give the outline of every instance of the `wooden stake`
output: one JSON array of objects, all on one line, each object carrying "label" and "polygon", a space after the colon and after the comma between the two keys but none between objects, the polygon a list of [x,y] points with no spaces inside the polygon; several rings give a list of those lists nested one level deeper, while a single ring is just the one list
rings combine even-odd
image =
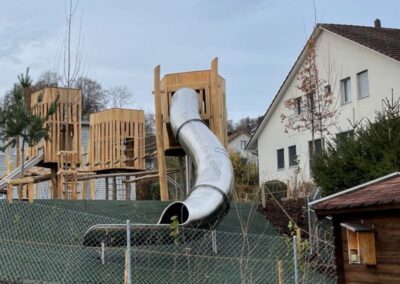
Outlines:
[{"label": "wooden stake", "polygon": [[157,153],[157,161],[159,173],[160,195],[161,201],[165,201],[169,200],[168,187],[167,183],[166,168],[166,164],[164,147],[163,136],[163,126],[161,110],[161,103],[160,80],[160,64],[154,68],[154,85],[155,107],[155,113],[156,111],[155,117],[156,131]]},{"label": "wooden stake", "polygon": [[278,283],[280,284],[284,284],[284,272],[283,265],[282,261],[278,261],[278,266],[277,264],[278,270]]}]

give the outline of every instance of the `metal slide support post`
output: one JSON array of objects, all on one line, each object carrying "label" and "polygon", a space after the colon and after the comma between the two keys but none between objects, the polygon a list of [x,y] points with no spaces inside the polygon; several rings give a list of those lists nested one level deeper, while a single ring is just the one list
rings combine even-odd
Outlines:
[{"label": "metal slide support post", "polygon": [[298,266],[297,247],[297,243],[296,236],[293,236],[293,250],[294,268],[294,283],[297,284],[299,283],[298,278]]},{"label": "metal slide support post", "polygon": [[191,179],[190,175],[190,171],[191,163],[190,158],[187,154],[185,157],[185,163],[186,183],[185,182],[186,188],[186,198],[189,195],[190,191],[191,182],[190,179]]},{"label": "metal slide support post", "polygon": [[127,229],[127,236],[126,234],[127,240],[127,265],[127,284],[131,284],[131,238],[130,221],[128,220],[126,221]]}]

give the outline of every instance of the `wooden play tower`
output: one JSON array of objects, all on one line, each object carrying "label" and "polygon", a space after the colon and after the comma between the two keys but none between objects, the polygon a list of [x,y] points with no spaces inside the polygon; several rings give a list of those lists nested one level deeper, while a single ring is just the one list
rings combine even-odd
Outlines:
[{"label": "wooden play tower", "polygon": [[43,153],[43,161],[38,165],[51,169],[52,199],[67,198],[77,199],[77,169],[81,162],[82,158],[80,136],[81,138],[81,91],[77,89],[51,87],[42,89],[31,94],[31,100],[32,112],[43,117],[46,115],[52,103],[59,97],[56,113],[47,120],[46,125],[49,129],[49,139],[40,143],[34,147],[30,148],[30,156],[37,156],[41,150]]},{"label": "wooden play tower", "polygon": [[[98,112],[90,115],[90,134],[88,154],[89,156],[89,168],[98,174],[103,173],[118,173],[144,171],[145,167],[144,155],[145,150],[144,139],[145,134],[144,119],[144,111],[118,108],[114,108]],[[112,177],[112,199],[116,200],[116,176]],[[105,177],[105,186],[106,188],[105,197],[107,201],[109,198],[109,182],[108,177]],[[126,185],[126,199],[129,199],[130,194],[129,181]],[[131,176],[126,176],[127,180]]]},{"label": "wooden play tower", "polygon": [[166,172],[165,156],[184,156],[185,154],[183,150],[174,136],[170,124],[169,115],[171,99],[175,92],[182,87],[186,87],[194,89],[198,93],[199,99],[199,112],[201,117],[226,148],[227,146],[227,117],[225,91],[225,79],[218,74],[218,58],[214,58],[211,63],[211,70],[206,70],[167,74],[161,80],[160,75],[160,66],[157,66],[154,71],[154,86],[156,121],[157,156],[159,171],[161,200],[169,200],[168,192]]}]

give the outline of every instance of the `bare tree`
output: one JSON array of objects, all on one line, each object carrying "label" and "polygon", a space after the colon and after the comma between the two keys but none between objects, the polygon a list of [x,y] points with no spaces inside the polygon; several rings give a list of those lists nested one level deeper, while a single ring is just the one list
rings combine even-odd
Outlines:
[{"label": "bare tree", "polygon": [[59,71],[59,76],[60,82],[63,87],[70,88],[74,85],[74,83],[80,75],[82,65],[83,53],[83,43],[81,29],[81,24],[80,22],[78,34],[77,32],[77,38],[73,38],[74,30],[74,23],[77,10],[78,2],[79,1],[69,0],[65,2],[65,15],[66,27],[64,40],[63,45],[62,53],[60,58]]},{"label": "bare tree", "polygon": [[37,90],[47,87],[58,87],[59,83],[61,79],[59,75],[55,72],[51,71],[45,71],[40,75],[38,79],[35,83],[33,87],[36,91]]},{"label": "bare tree", "polygon": [[96,81],[92,79],[85,77],[80,77],[75,80],[73,87],[82,90],[82,119],[88,119],[90,114],[101,110],[104,108],[104,104],[105,92],[100,84]]},{"label": "bare tree", "polygon": [[[315,135],[319,132],[321,140],[325,134],[329,134],[329,127],[336,125],[338,114],[336,106],[337,101],[332,90],[333,86],[329,80],[321,79],[317,64],[317,56],[315,39],[313,37],[307,42],[306,55],[303,65],[298,74],[297,79],[299,83],[296,87],[301,91],[302,96],[291,98],[285,101],[285,108],[289,110],[289,114],[281,114],[281,121],[284,125],[286,134],[290,130],[299,132],[310,131],[312,140],[311,150],[312,154],[315,150]],[[329,73],[327,77],[332,77]],[[320,145],[323,147],[323,143]]]},{"label": "bare tree", "polygon": [[107,107],[118,108],[120,108],[130,104],[133,102],[133,95],[131,91],[125,86],[115,86],[106,91],[106,103]]}]

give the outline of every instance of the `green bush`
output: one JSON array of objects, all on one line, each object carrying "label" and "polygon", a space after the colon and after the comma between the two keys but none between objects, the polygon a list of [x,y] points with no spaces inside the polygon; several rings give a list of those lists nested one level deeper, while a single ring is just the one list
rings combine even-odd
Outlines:
[{"label": "green bush", "polygon": [[362,125],[355,128],[354,135],[334,138],[327,146],[325,150],[313,160],[312,167],[313,176],[317,185],[321,187],[323,195],[328,195],[369,181],[399,170],[400,166],[400,121],[399,100],[394,102],[386,100],[384,110],[376,114],[375,121],[368,121]]}]

